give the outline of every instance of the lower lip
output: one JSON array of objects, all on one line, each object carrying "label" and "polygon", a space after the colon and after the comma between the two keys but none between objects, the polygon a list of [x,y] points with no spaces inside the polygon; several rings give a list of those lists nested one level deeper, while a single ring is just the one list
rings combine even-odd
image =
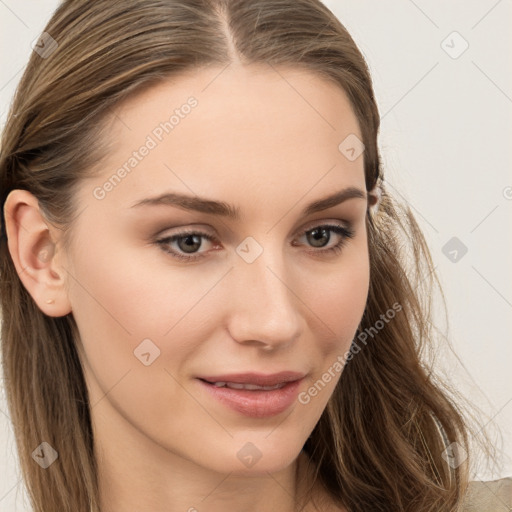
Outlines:
[{"label": "lower lip", "polygon": [[225,405],[234,410],[249,417],[258,418],[263,418],[277,415],[285,411],[293,404],[297,397],[299,385],[302,379],[288,383],[281,388],[267,391],[261,390],[243,390],[233,389],[226,387],[217,387],[202,380],[198,379],[200,383],[212,396]]}]

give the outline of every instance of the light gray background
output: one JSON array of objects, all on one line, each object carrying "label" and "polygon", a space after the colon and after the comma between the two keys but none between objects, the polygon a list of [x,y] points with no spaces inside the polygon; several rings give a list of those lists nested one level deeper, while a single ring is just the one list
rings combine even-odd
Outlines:
[{"label": "light gray background", "polygon": [[[418,0],[349,0],[325,0],[353,36],[369,63],[382,118],[380,144],[388,188],[412,206],[428,240],[448,301],[450,329],[449,335],[454,351],[442,347],[439,359],[440,368],[460,391],[483,411],[482,421],[500,444],[500,467],[494,470],[476,468],[474,477],[486,479],[512,476],[512,342],[511,240],[512,236],[512,154],[512,66],[510,61],[512,8],[510,0],[459,0],[450,2]],[[9,104],[31,50],[31,42],[38,37],[58,3],[54,0],[0,0],[0,127],[4,124]],[[14,442],[3,393],[0,385],[0,511],[30,511],[17,465]],[[469,249],[454,262],[443,253],[443,247],[454,236]],[[456,56],[466,45],[470,45],[463,54]]]}]

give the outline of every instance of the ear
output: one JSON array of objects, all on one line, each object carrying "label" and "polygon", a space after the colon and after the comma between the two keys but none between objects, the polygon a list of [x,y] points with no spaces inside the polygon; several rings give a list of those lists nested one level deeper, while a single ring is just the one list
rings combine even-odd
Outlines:
[{"label": "ear", "polygon": [[59,230],[53,226],[45,219],[40,210],[37,198],[26,190],[15,189],[10,192],[4,204],[4,214],[8,244],[8,248],[17,272],[21,281],[42,312],[49,316],[57,317],[66,316],[71,310],[66,284],[67,273],[63,267],[59,266],[60,260],[64,256],[57,250],[59,234]]}]

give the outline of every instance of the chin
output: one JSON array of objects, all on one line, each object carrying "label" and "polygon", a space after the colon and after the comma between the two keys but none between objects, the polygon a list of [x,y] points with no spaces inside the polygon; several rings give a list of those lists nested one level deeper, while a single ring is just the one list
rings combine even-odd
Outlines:
[{"label": "chin", "polygon": [[[237,431],[231,438],[227,433],[222,442],[213,436],[203,441],[209,445],[204,447],[200,453],[189,454],[188,459],[205,468],[219,473],[243,476],[268,476],[268,473],[277,473],[284,470],[294,463],[301,451],[305,441],[301,436],[295,436],[284,429],[280,432],[278,426],[259,431],[251,430]],[[195,449],[201,444],[198,439]]]},{"label": "chin", "polygon": [[299,455],[306,440],[296,432],[289,432],[290,426],[286,428],[278,426],[257,432],[253,431],[246,431],[235,434],[232,445],[235,451],[235,459],[230,470],[238,474],[257,476],[280,472],[290,466]]}]

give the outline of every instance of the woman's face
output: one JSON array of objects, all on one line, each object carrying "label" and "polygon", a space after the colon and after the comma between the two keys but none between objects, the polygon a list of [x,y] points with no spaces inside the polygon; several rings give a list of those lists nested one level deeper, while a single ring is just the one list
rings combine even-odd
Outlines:
[{"label": "woman's face", "polygon": [[[226,473],[271,473],[287,467],[297,457],[325,407],[341,374],[341,360],[349,348],[365,308],[369,282],[369,263],[365,219],[367,204],[358,124],[344,91],[308,72],[262,66],[205,68],[163,82],[117,107],[108,133],[115,146],[97,176],[83,182],[77,197],[79,215],[73,228],[73,242],[66,256],[69,301],[81,335],[81,349],[98,446],[116,449],[133,462],[143,454]],[[243,384],[282,385],[286,379],[297,381],[273,390],[235,389]],[[342,202],[330,201],[320,210],[323,199],[350,188]],[[221,382],[235,382],[223,388]]]}]

